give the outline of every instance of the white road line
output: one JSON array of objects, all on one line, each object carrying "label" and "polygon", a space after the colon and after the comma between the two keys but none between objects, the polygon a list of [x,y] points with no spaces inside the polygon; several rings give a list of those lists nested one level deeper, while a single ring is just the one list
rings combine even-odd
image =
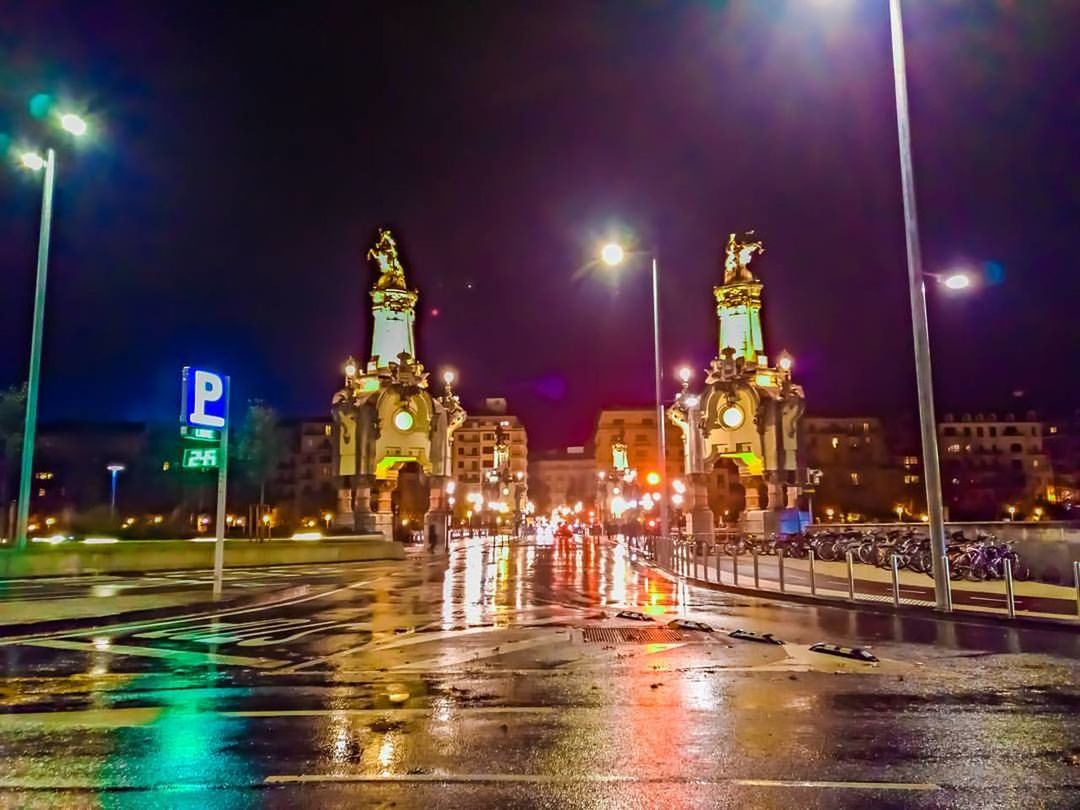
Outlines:
[{"label": "white road line", "polygon": [[507,629],[486,626],[455,630],[442,631],[431,633],[412,633],[389,639],[383,642],[369,642],[328,655],[306,661],[284,668],[281,673],[289,673],[302,670],[362,651],[367,652],[377,652],[425,643],[483,633],[489,633]]},{"label": "white road line", "polygon": [[131,707],[125,708],[46,712],[18,713],[0,715],[0,731],[20,730],[26,727],[65,728],[77,727],[82,728],[115,728],[148,725],[156,721],[164,710],[164,707]]},{"label": "white road line", "polygon": [[390,671],[419,669],[426,671],[439,670],[461,664],[474,662],[551,644],[561,641],[569,641],[571,636],[570,631],[562,631],[534,638],[505,643],[485,650],[481,649],[468,650],[431,657],[420,661],[406,663],[390,668]]},{"label": "white road line", "polygon": [[200,665],[209,663],[260,668],[280,667],[288,661],[277,659],[242,657],[214,653],[116,645],[100,648],[93,643],[72,641],[61,639],[46,639],[38,641],[25,643],[31,646],[110,654],[171,659],[181,664],[193,664]]},{"label": "white road line", "polygon": [[[532,715],[562,714],[564,707],[540,706],[472,707],[467,706],[447,708],[436,707],[418,708],[357,709],[242,710],[207,713],[209,717],[259,719],[317,717],[332,717],[430,719],[439,722],[449,722],[469,716],[525,714]],[[0,715],[0,732],[19,731],[27,727],[47,729],[96,728],[124,728],[148,725],[157,721],[169,708],[162,706],[77,710],[63,710],[51,712],[31,712]]]},{"label": "white road line", "polygon": [[19,636],[0,640],[0,647],[32,643],[39,640],[88,636],[97,636],[105,634],[120,635],[147,628],[167,627],[209,618],[220,618],[288,607],[314,600],[324,598],[350,589],[354,590],[393,577],[395,573],[389,573],[372,579],[354,583],[316,594],[241,608],[189,614],[162,620],[150,620],[139,622],[115,625],[105,625],[68,631],[63,631],[42,635]]},{"label": "white road line", "polygon": [[[418,782],[423,783],[545,783],[570,784],[583,782],[592,783],[627,783],[660,784],[683,783],[690,781],[686,778],[656,778],[611,774],[584,774],[574,775],[499,773],[434,774],[316,774],[270,775],[265,778],[265,784],[332,783]],[[694,784],[722,784],[738,786],[862,790],[915,791],[933,791],[941,789],[941,785],[934,783],[863,782],[808,780],[726,779],[693,777]]]},{"label": "white road line", "polygon": [[736,779],[732,779],[728,783],[743,786],[778,787],[873,790],[912,791],[932,791],[941,789],[941,785],[934,783],[912,783],[849,781],[799,780]]},{"label": "white road line", "polygon": [[416,708],[360,709],[265,710],[235,711],[219,712],[220,716],[243,718],[305,717],[353,716],[358,717],[406,717],[442,719],[443,714],[451,717],[459,715],[544,714],[563,713],[567,708],[551,706],[507,706],[503,707],[449,707],[445,709],[440,707]]}]

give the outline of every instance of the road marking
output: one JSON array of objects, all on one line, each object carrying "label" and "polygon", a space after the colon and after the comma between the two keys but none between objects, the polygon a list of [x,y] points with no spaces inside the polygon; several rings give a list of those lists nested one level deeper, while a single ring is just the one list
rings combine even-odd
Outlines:
[{"label": "road marking", "polygon": [[470,635],[495,632],[507,628],[498,628],[490,626],[468,628],[461,630],[449,630],[430,633],[412,633],[399,637],[394,637],[382,642],[369,642],[328,655],[306,661],[283,669],[281,673],[289,673],[302,670],[362,651],[367,652],[378,652],[442,640],[458,638]]},{"label": "road marking", "polygon": [[19,713],[0,715],[0,730],[20,730],[26,726],[35,727],[66,728],[70,727],[91,728],[114,728],[147,725],[156,721],[163,711],[162,707],[124,708],[70,711]]},{"label": "road marking", "polygon": [[934,783],[912,783],[810,780],[779,780],[757,779],[733,779],[728,783],[741,786],[776,787],[794,787],[836,789],[912,791],[932,791],[941,789],[941,785]]},{"label": "road marking", "polygon": [[390,668],[391,671],[404,670],[421,670],[425,671],[438,670],[461,664],[474,662],[551,644],[561,641],[570,641],[570,631],[561,631],[539,637],[510,642],[485,650],[464,650],[455,654],[451,653],[436,656],[418,661],[401,664]]},{"label": "road marking", "polygon": [[683,783],[732,785],[736,786],[862,790],[917,791],[940,791],[941,785],[934,783],[858,782],[807,780],[787,780],[703,778],[699,777],[662,777],[652,778],[627,775],[589,774],[572,775],[500,773],[446,774],[433,773],[429,774],[318,774],[268,775],[264,780],[265,784],[377,782],[478,783],[482,782],[505,783],[629,783],[660,784]]},{"label": "road marking", "polygon": [[[517,714],[542,715],[562,713],[563,707],[540,706],[464,707],[446,707],[366,709],[257,710],[245,711],[241,710],[210,713],[214,717],[254,719],[317,717],[332,717],[428,719],[438,722],[444,722],[467,716],[502,715]],[[99,728],[110,729],[143,726],[156,722],[170,708],[161,706],[151,706],[45,712],[29,712],[0,715],[0,732],[17,731],[27,728],[42,728],[50,730],[77,728]]]},{"label": "road marking", "polygon": [[[706,778],[696,777],[643,777],[627,775],[588,774],[574,775],[494,773],[450,774],[315,774],[269,775],[260,782],[228,784],[229,789],[262,785],[317,783],[514,783],[561,784],[588,783],[681,784],[704,784],[755,787],[810,788],[814,789],[925,792],[941,790],[942,785],[934,783],[846,782]],[[191,782],[162,784],[158,782],[128,783],[103,785],[100,778],[39,778],[27,777],[0,777],[0,789],[13,790],[91,791],[102,794],[135,789],[202,790],[220,786],[210,782],[200,783]]]},{"label": "road marking", "polygon": [[181,664],[193,665],[218,664],[259,668],[268,668],[280,666],[289,662],[277,659],[243,657],[204,652],[187,651],[118,645],[110,645],[103,648],[89,642],[81,642],[62,639],[44,639],[39,641],[23,642],[31,646],[111,654],[171,659]]},{"label": "road marking", "polygon": [[243,718],[303,717],[328,717],[345,715],[359,717],[406,717],[442,719],[444,715],[548,714],[563,713],[567,707],[541,706],[470,707],[454,707],[447,707],[367,709],[256,710],[246,711],[242,710],[221,712],[219,716]]},{"label": "road marking", "polygon": [[316,594],[241,608],[188,614],[161,620],[152,620],[114,625],[102,625],[95,627],[37,635],[22,636],[0,639],[0,647],[32,643],[39,640],[68,638],[106,634],[123,635],[146,628],[166,627],[194,621],[205,618],[222,618],[293,606],[317,599],[324,598],[348,590],[354,590],[393,577],[395,573],[388,573],[372,579],[353,583]]},{"label": "road marking", "polygon": [[232,622],[213,620],[204,623],[175,628],[137,633],[134,638],[158,638],[211,645],[236,643],[242,647],[267,646],[273,644],[285,644],[318,632],[338,630],[347,631],[371,631],[371,623],[328,621],[313,622],[309,617],[263,619],[245,622]]}]

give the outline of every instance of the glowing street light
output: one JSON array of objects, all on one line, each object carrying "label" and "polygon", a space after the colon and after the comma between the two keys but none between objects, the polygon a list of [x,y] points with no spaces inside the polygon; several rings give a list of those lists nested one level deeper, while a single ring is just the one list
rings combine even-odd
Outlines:
[{"label": "glowing street light", "polygon": [[684,384],[688,384],[692,376],[692,371],[689,366],[684,366],[679,369],[678,374],[679,378]]},{"label": "glowing street light", "polygon": [[35,152],[24,152],[20,157],[20,162],[23,167],[33,171],[39,171],[46,166],[46,160]]},{"label": "glowing street light", "polygon": [[106,470],[110,472],[111,476],[110,516],[115,516],[116,509],[117,491],[118,474],[126,470],[126,466],[122,463],[111,463],[106,466]]},{"label": "glowing street light", "polygon": [[[653,332],[654,376],[656,419],[660,463],[666,465],[667,460],[666,443],[665,418],[662,394],[661,350],[660,337],[658,279],[659,269],[658,260],[654,252],[651,256],[651,265]],[[606,244],[600,250],[600,261],[611,268],[623,263],[628,255],[642,255],[638,252],[628,253],[621,245],[614,241]],[[661,536],[666,540],[668,536],[668,515],[666,498],[662,498],[660,504]]]},{"label": "glowing street light", "polygon": [[604,245],[600,252],[601,259],[607,265],[613,267],[623,263],[625,256],[625,251],[619,244],[612,242]]},{"label": "glowing street light", "polygon": [[794,364],[794,360],[792,356],[786,352],[782,352],[779,358],[778,363],[780,369],[785,372],[790,372],[792,369]]},{"label": "glowing street light", "polygon": [[972,286],[972,280],[970,275],[965,272],[956,272],[944,276],[941,283],[947,288],[951,290],[962,290],[967,289]]},{"label": "glowing street light", "polygon": [[1014,505],[1009,505],[1007,508],[1007,513],[1008,511],[1010,521],[1015,520],[1015,514],[1017,510]]},{"label": "glowing street light", "polygon": [[[15,543],[17,549],[25,549],[28,541],[28,529],[39,390],[48,259],[52,214],[52,202],[56,163],[54,149],[48,148],[45,157],[29,151],[21,156],[21,166],[33,171],[44,170],[33,317],[27,388],[19,489],[16,514]],[[86,122],[70,113],[60,117],[61,126],[73,135],[82,136],[87,130]]]},{"label": "glowing street light", "polygon": [[61,127],[73,135],[77,137],[84,135],[88,128],[87,121],[74,113],[67,113],[60,116],[60,121]]}]

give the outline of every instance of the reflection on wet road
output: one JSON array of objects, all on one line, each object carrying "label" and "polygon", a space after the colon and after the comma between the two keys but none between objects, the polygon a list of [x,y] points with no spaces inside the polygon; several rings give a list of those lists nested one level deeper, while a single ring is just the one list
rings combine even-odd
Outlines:
[{"label": "reflection on wet road", "polygon": [[[541,538],[461,540],[441,556],[416,550],[405,562],[284,570],[262,580],[262,601],[133,620],[117,617],[1,640],[0,807],[357,807],[701,807],[1032,806],[1076,806],[1080,747],[1077,634],[774,603],[684,586],[644,566],[614,542]],[[774,633],[786,646],[737,641],[720,632],[667,629],[676,616],[702,621],[721,631],[739,628]],[[809,643],[872,644],[878,666],[812,653]],[[651,623],[615,617],[623,607],[646,613]],[[38,583],[36,598],[44,605],[54,594]]]}]

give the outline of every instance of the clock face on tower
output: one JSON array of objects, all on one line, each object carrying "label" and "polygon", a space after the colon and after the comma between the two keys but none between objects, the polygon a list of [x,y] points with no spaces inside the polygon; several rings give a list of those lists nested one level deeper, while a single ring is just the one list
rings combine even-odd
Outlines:
[{"label": "clock face on tower", "polygon": [[403,409],[396,412],[393,418],[394,425],[399,431],[406,432],[411,430],[414,424],[414,417],[410,411]]},{"label": "clock face on tower", "polygon": [[734,430],[738,428],[743,424],[745,417],[743,410],[737,405],[732,404],[727,406],[721,413],[720,417],[722,425],[729,430]]}]

